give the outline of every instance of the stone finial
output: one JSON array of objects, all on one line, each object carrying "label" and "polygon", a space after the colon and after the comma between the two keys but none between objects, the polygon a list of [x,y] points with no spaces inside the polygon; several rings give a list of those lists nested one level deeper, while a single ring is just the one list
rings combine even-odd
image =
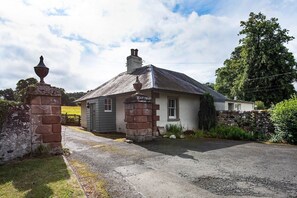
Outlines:
[{"label": "stone finial", "polygon": [[38,65],[34,67],[35,73],[39,76],[40,80],[40,83],[42,84],[46,83],[44,81],[44,78],[48,75],[49,69],[50,68],[46,67],[43,61],[43,60],[44,59],[42,55],[40,58],[40,61]]},{"label": "stone finial", "polygon": [[136,78],[136,81],[133,85],[134,89],[136,90],[136,94],[139,94],[142,87],[142,84],[139,80],[138,75]]}]

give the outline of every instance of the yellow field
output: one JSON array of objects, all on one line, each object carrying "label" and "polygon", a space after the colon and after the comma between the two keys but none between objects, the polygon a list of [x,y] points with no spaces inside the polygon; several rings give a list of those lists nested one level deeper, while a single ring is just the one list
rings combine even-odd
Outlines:
[{"label": "yellow field", "polygon": [[62,112],[62,114],[67,114],[65,113],[70,114],[81,115],[81,107],[79,106],[62,106],[61,110]]}]

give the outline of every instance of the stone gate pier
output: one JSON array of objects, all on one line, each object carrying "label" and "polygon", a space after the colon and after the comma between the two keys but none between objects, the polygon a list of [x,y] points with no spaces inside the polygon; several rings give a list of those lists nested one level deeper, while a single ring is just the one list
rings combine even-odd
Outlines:
[{"label": "stone gate pier", "polygon": [[11,107],[3,126],[0,126],[0,164],[4,163],[7,161],[22,157],[37,152],[46,152],[54,154],[62,153],[61,136],[61,94],[60,89],[54,87],[44,82],[44,78],[48,73],[49,69],[44,65],[42,56],[41,55],[39,64],[34,67],[36,73],[40,78],[40,82],[33,86],[28,88],[26,94],[26,101],[22,105]]},{"label": "stone gate pier", "polygon": [[45,83],[43,79],[47,76],[49,69],[45,65],[43,61],[43,57],[41,55],[40,61],[38,65],[34,67],[35,72],[40,78],[40,82],[34,87],[29,87],[27,91],[27,102],[31,108],[31,116],[32,144],[33,151],[41,145],[44,146],[48,149],[50,153],[57,153],[61,152],[62,148],[61,143],[62,138],[61,133],[61,93],[59,89]]},{"label": "stone gate pier", "polygon": [[140,93],[140,90],[142,86],[137,76],[136,81],[133,85],[136,91],[137,92],[125,100],[125,110],[126,134],[126,138],[133,141],[138,142],[150,141],[153,140],[157,133],[155,132],[156,126],[155,122],[157,121],[158,117],[153,115],[153,109],[154,105],[152,102],[151,98],[147,96]]},{"label": "stone gate pier", "polygon": [[28,102],[31,109],[31,114],[30,119],[32,134],[32,149],[35,150],[41,145],[46,147],[49,149],[50,153],[54,153],[61,152],[61,147],[62,149],[61,142],[62,137],[61,134],[61,94],[59,89],[51,86],[47,84],[42,84],[38,83],[36,87],[28,91],[29,102]]}]

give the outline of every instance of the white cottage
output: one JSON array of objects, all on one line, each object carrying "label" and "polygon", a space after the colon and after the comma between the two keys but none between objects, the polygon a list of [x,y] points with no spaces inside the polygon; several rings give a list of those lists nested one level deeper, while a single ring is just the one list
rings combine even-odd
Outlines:
[{"label": "white cottage", "polygon": [[225,104],[228,99],[223,95],[200,83],[184,74],[156,67],[152,65],[142,66],[142,58],[138,56],[138,50],[131,49],[131,55],[127,57],[127,71],[120,74],[85,95],[76,101],[81,104],[81,125],[89,131],[100,132],[125,132],[126,128],[124,106],[124,100],[135,92],[133,85],[137,75],[142,85],[141,93],[152,98],[152,101],[159,106],[159,110],[156,111],[156,115],[160,117],[156,124],[159,127],[164,127],[168,124],[180,124],[186,129],[192,130],[198,128],[198,114],[200,106],[200,98],[203,94],[208,92],[213,96],[217,110],[227,110]]}]

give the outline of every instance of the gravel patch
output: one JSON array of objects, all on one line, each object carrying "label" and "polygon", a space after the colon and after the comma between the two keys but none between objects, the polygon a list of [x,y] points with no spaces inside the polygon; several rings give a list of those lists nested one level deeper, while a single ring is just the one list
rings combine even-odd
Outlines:
[{"label": "gravel patch", "polygon": [[217,195],[228,196],[243,196],[266,197],[297,197],[296,186],[291,183],[283,181],[273,181],[267,178],[261,178],[248,176],[248,177],[239,176],[235,176],[228,178],[223,178],[206,176],[204,177],[197,178],[192,182],[196,185]]}]

